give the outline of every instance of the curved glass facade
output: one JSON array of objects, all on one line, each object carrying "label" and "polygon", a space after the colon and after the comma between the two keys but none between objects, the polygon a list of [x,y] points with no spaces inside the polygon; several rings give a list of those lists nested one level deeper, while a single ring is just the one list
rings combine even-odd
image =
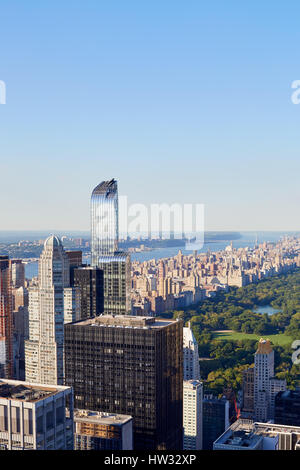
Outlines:
[{"label": "curved glass facade", "polygon": [[118,249],[118,202],[117,181],[113,179],[109,181],[104,181],[101,183],[93,190],[91,198],[91,260],[92,266],[97,266],[99,261],[99,256],[114,254]]}]

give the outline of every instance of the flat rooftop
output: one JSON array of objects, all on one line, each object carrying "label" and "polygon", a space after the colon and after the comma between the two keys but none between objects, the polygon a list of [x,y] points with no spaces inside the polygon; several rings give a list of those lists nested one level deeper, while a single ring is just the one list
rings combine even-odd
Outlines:
[{"label": "flat rooftop", "polygon": [[300,427],[291,426],[268,423],[253,422],[252,420],[240,419],[234,423],[216,440],[214,444],[221,445],[237,446],[243,448],[247,448],[251,449],[256,448],[259,441],[265,437],[274,438],[282,433],[287,434],[295,434],[300,438]]},{"label": "flat rooftop", "polygon": [[32,384],[27,382],[8,380],[4,379],[0,379],[0,398],[23,401],[28,402],[36,402],[42,400],[63,390],[69,389],[71,387],[55,386],[42,385],[36,384]]},{"label": "flat rooftop", "polygon": [[235,431],[231,433],[226,433],[216,441],[219,444],[227,445],[232,446],[236,446],[247,449],[255,449],[259,443],[262,439],[262,436],[245,430],[238,430],[240,431]]},{"label": "flat rooftop", "polygon": [[292,433],[298,435],[300,438],[300,427],[289,425],[279,424],[267,423],[263,423],[255,422],[253,425],[255,432],[264,435],[276,435],[279,433],[285,433],[287,434]]},{"label": "flat rooftop", "polygon": [[132,416],[128,415],[108,413],[104,412],[100,412],[87,410],[76,409],[74,412],[74,422],[82,422],[86,423],[87,422],[102,425],[122,425],[132,420]]},{"label": "flat rooftop", "polygon": [[162,328],[177,322],[177,320],[158,319],[153,317],[147,317],[127,315],[100,315],[100,316],[85,320],[80,321],[75,323],[81,326],[87,325],[92,326],[102,326],[113,327],[132,328],[143,329]]},{"label": "flat rooftop", "polygon": [[199,386],[203,385],[203,382],[199,381],[200,380],[190,379],[192,380],[187,380],[183,381],[184,387],[185,388],[194,389],[198,387]]}]

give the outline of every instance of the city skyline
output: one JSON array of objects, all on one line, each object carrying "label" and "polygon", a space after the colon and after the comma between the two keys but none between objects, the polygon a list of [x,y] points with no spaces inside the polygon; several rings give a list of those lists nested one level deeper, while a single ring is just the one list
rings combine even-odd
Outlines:
[{"label": "city skyline", "polygon": [[[0,229],[87,230],[89,226],[88,208],[90,191],[100,181],[115,178],[120,182],[119,195],[127,195],[130,203],[201,203],[205,205],[205,230],[300,230],[300,225],[296,218],[300,193],[297,178],[300,163],[297,150],[300,107],[292,103],[292,83],[298,79],[297,46],[300,35],[297,22],[298,3],[267,6],[255,1],[246,7],[234,2],[228,6],[218,0],[206,5],[192,0],[186,9],[181,2],[153,2],[147,5],[136,1],[105,3],[91,0],[83,6],[80,2],[72,2],[72,7],[55,1],[41,5],[29,0],[25,6],[11,2],[2,5],[1,14],[4,19],[0,34],[1,43],[7,46],[1,50],[0,80],[6,83],[6,104],[0,107],[1,161],[4,177],[0,190],[2,205]],[[14,191],[9,185],[14,180]]]},{"label": "city skyline", "polygon": [[300,198],[298,141],[300,120],[300,73],[298,57],[300,3],[295,0],[284,2],[171,0],[142,2],[137,0],[81,0],[44,2],[11,0],[1,4],[0,53],[0,204],[0,451],[40,450],[98,452],[99,462],[129,466],[203,463],[201,451],[230,450],[300,450],[300,220],[297,216]]}]

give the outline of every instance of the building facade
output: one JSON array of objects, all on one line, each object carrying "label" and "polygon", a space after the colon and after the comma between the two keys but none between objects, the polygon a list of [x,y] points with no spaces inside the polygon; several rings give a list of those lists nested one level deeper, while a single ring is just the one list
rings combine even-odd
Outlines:
[{"label": "building facade", "polygon": [[300,387],[295,390],[290,390],[282,391],[277,394],[275,398],[275,424],[283,424],[292,426],[296,426],[300,427]]},{"label": "building facade", "polygon": [[25,277],[25,268],[23,263],[22,260],[17,259],[13,259],[12,261],[11,259],[11,284],[13,288],[17,288],[24,287]]},{"label": "building facade", "polygon": [[234,423],[214,442],[213,449],[216,450],[235,450],[239,451],[264,450],[281,450],[300,450],[300,427],[273,424],[269,423],[260,423],[245,419],[239,419]]},{"label": "building facade", "polygon": [[213,449],[213,444],[217,437],[221,435],[229,426],[229,401],[224,398],[219,399],[211,395],[204,395],[203,404],[203,450],[209,450]]},{"label": "building facade", "polygon": [[101,183],[93,190],[91,198],[91,263],[93,267],[97,267],[103,270],[104,288],[104,314],[131,314],[131,304],[130,291],[131,287],[130,266],[130,254],[118,251],[119,230],[118,227],[118,194],[117,181],[113,179]]},{"label": "building facade", "polygon": [[130,258],[129,254],[120,252],[110,256],[100,256],[98,262],[98,267],[103,271],[104,293],[104,314],[108,314],[123,315],[131,313],[130,280]]},{"label": "building facade", "polygon": [[254,415],[254,366],[253,366],[243,371],[243,399],[242,414],[245,418],[248,417],[252,419]]},{"label": "building facade", "polygon": [[119,237],[118,230],[118,189],[116,180],[113,179],[109,181],[104,181],[101,183],[93,190],[91,198],[91,262],[92,266],[97,266],[98,264],[99,257],[105,255],[113,255],[118,249],[118,241]]},{"label": "building facade", "polygon": [[65,301],[67,310],[67,320],[74,320],[78,314],[78,309],[75,304],[76,294],[70,289],[70,278],[69,261],[59,238],[51,235],[45,242],[43,251],[39,261],[39,270],[38,285],[29,288],[29,339],[25,341],[25,377],[28,382],[38,383],[57,384],[62,385],[64,381],[64,357],[63,353],[64,341]]},{"label": "building facade", "polygon": [[285,380],[279,380],[274,377],[274,352],[269,340],[260,339],[257,350],[254,356],[254,420],[260,422],[264,422],[274,419],[275,401],[275,397],[278,392],[286,389],[286,384]]},{"label": "building facade", "polygon": [[94,317],[100,315],[104,310],[104,299],[103,272],[99,267],[81,266],[82,267],[77,267],[71,270],[71,282],[72,286],[79,288],[81,299],[81,315],[80,319],[85,319]]},{"label": "building facade", "polygon": [[183,378],[182,362],[182,321],[158,320],[152,317],[116,316],[103,315],[96,318],[65,325],[65,348],[66,384],[73,387],[75,408],[130,415],[133,417],[134,433],[134,449],[182,449]]},{"label": "building facade", "polygon": [[18,380],[25,380],[25,341],[28,337],[28,290],[24,287],[21,287],[13,289],[13,325],[14,347],[14,378]]},{"label": "building facade", "polygon": [[10,261],[8,256],[0,256],[0,377],[12,378],[14,373],[13,350],[13,302],[11,284],[11,268]]},{"label": "building facade", "polygon": [[0,379],[0,450],[73,450],[73,404],[72,391],[70,387],[43,385],[11,380]]},{"label": "building facade", "polygon": [[203,436],[203,383],[197,380],[188,380],[183,382],[183,429],[184,427],[183,446],[183,450],[201,450],[203,444],[202,440]]},{"label": "building facade", "polygon": [[81,319],[81,290],[77,287],[65,287],[63,292],[64,296],[64,323],[69,323],[77,321]]},{"label": "building facade", "polygon": [[74,410],[74,450],[133,450],[133,421],[131,416],[117,414],[89,411],[91,410]]},{"label": "building facade", "polygon": [[183,356],[184,364],[183,368],[184,378],[185,381],[190,380],[200,380],[200,370],[198,348],[198,344],[192,331],[190,323],[188,323],[188,327],[183,327]]}]

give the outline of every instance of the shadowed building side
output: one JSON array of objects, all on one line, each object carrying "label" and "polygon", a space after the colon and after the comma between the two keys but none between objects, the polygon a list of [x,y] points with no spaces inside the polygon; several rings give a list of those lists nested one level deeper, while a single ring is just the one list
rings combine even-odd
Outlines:
[{"label": "shadowed building side", "polygon": [[65,346],[66,384],[73,387],[75,408],[129,415],[133,417],[134,449],[181,450],[183,442],[183,380],[182,321],[158,320],[151,317],[138,317],[127,315],[112,316],[103,315],[96,318],[65,325]]}]

